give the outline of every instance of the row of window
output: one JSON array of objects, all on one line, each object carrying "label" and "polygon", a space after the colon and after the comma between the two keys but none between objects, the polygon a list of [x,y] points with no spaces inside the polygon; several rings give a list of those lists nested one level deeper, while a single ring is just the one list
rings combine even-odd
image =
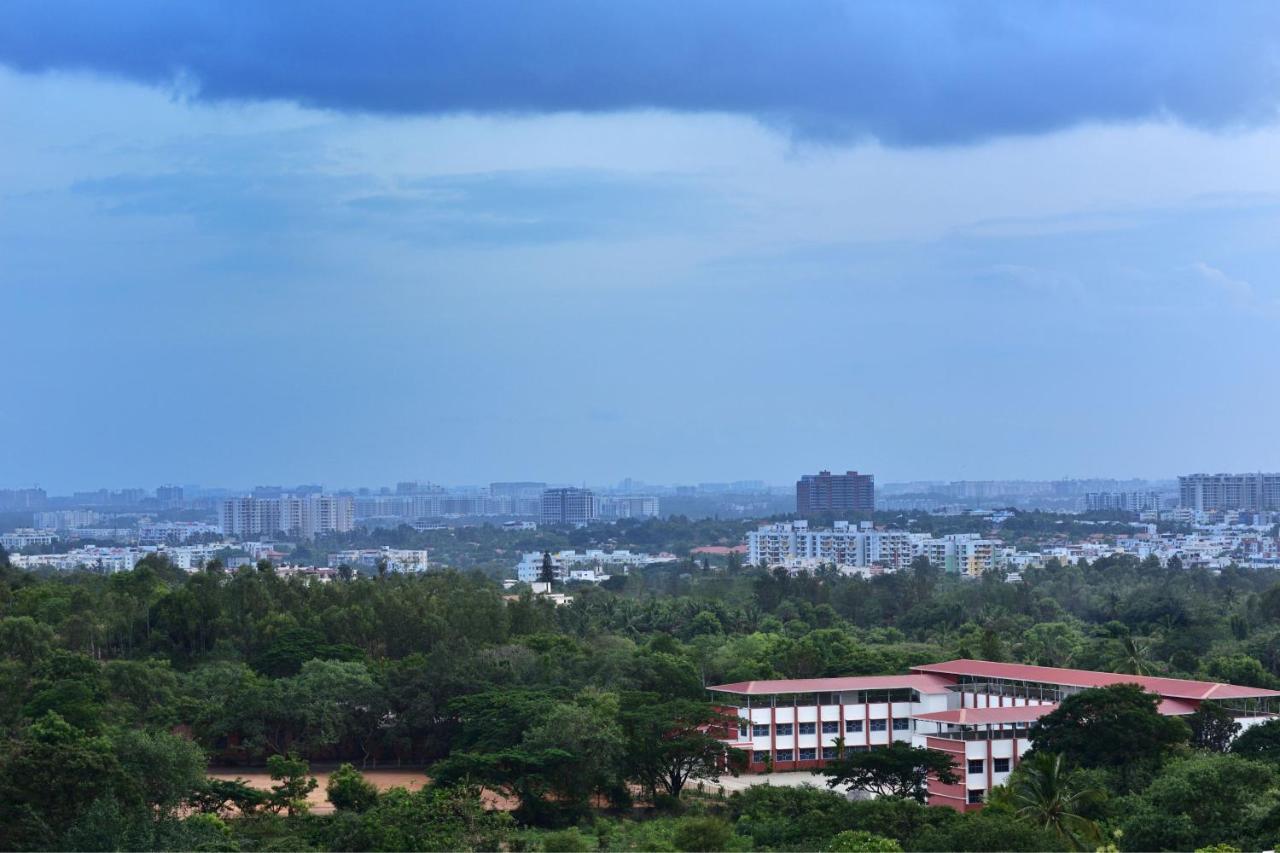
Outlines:
[{"label": "row of window", "polygon": [[[992,769],[994,773],[1004,773],[1010,771],[1011,758],[992,758]],[[985,759],[968,759],[968,774],[981,774],[985,772]]]},{"label": "row of window", "polygon": [[[816,722],[803,722],[798,724],[786,723],[776,723],[776,736],[790,736],[798,729],[799,735],[809,735],[816,734]],[[887,731],[889,720],[882,718],[869,720],[869,730],[873,732]],[[758,724],[751,725],[751,733],[753,737],[766,737],[770,735],[770,724]],[[910,718],[894,718],[892,722],[893,731],[909,731],[911,727]],[[863,720],[845,720],[845,733],[861,733],[863,729]],[[839,721],[823,721],[822,726],[822,734],[840,734]],[[740,733],[745,737],[745,723],[740,728]]]},{"label": "row of window", "polygon": [[[803,748],[798,750],[786,749],[777,749],[775,761],[780,762],[789,762],[794,760],[805,761],[817,760],[818,750],[815,748]],[[757,750],[752,753],[752,760],[756,763],[764,763],[769,760],[770,752],[766,750]],[[837,748],[833,746],[828,746],[821,749],[822,760],[833,760],[837,758]],[[846,747],[846,754],[867,749],[865,747]]]},{"label": "row of window", "polygon": [[753,708],[822,705],[855,705],[892,702],[899,703],[920,702],[920,693],[910,688],[866,690],[809,694],[788,694],[740,697],[739,706]]}]

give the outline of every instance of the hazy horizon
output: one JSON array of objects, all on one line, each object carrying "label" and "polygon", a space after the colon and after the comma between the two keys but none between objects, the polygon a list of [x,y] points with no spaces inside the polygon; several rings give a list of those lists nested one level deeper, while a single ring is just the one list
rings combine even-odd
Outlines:
[{"label": "hazy horizon", "polygon": [[371,14],[353,5],[158,3],[10,2],[0,50],[0,302],[8,367],[0,416],[0,489],[40,485],[52,493],[168,482],[386,484],[415,477],[449,484],[514,479],[607,483],[629,476],[657,483],[760,479],[780,485],[818,469],[870,471],[878,481],[1170,477],[1187,472],[1278,470],[1276,368],[1280,361],[1280,64],[1280,6],[1241,2],[1229,16],[1198,3],[919,3],[379,4]]}]

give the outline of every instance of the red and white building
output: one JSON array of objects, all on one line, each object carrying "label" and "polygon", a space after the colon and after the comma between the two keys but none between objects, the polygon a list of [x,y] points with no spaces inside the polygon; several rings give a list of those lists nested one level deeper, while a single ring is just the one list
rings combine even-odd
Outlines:
[{"label": "red and white building", "polygon": [[1232,710],[1244,728],[1280,714],[1280,691],[1220,683],[971,660],[957,660],[914,667],[908,675],[754,681],[709,687],[717,704],[740,720],[737,731],[725,740],[747,754],[747,772],[812,770],[837,757],[840,744],[848,751],[872,749],[895,740],[952,754],[962,782],[951,786],[929,781],[929,802],[965,811],[982,807],[987,791],[1004,781],[1030,746],[1030,728],[1066,697],[1088,688],[1133,682],[1159,697],[1161,714],[1182,716],[1193,713],[1203,701],[1212,700]]}]

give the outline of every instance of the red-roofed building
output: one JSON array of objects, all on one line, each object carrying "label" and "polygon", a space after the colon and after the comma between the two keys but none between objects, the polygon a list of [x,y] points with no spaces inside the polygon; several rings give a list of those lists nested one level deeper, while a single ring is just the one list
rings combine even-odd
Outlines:
[{"label": "red-roofed building", "polygon": [[1192,714],[1203,700],[1214,700],[1231,709],[1246,728],[1280,712],[1280,691],[1220,683],[971,660],[957,660],[914,667],[908,675],[869,676],[740,682],[709,687],[718,704],[740,719],[738,730],[725,738],[729,745],[747,752],[749,772],[815,769],[836,758],[841,744],[846,751],[866,750],[900,741],[952,754],[962,781],[952,786],[930,781],[929,803],[965,810],[980,808],[988,790],[1004,781],[1030,745],[1031,729],[1039,718],[1052,711],[1063,698],[1088,688],[1131,682],[1160,697],[1159,712],[1168,715]]}]

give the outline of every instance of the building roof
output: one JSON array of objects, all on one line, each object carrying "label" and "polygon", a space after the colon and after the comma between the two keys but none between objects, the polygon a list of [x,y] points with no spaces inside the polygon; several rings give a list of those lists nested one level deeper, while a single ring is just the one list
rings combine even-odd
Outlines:
[{"label": "building roof", "polygon": [[1056,703],[1030,706],[978,708],[964,708],[913,715],[914,719],[961,725],[1004,724],[1020,722],[1032,722],[1056,709]]},{"label": "building roof", "polygon": [[1170,678],[1111,673],[1072,669],[963,659],[912,667],[914,672],[947,676],[977,676],[1087,688],[1133,683],[1161,697],[1196,701],[1270,697],[1280,697],[1280,691],[1230,684]]},{"label": "building roof", "polygon": [[765,695],[866,690],[880,690],[900,688],[912,688],[928,694],[947,693],[953,685],[950,680],[926,673],[914,673],[903,675],[767,680],[741,682],[707,687],[710,691],[747,695]]}]

